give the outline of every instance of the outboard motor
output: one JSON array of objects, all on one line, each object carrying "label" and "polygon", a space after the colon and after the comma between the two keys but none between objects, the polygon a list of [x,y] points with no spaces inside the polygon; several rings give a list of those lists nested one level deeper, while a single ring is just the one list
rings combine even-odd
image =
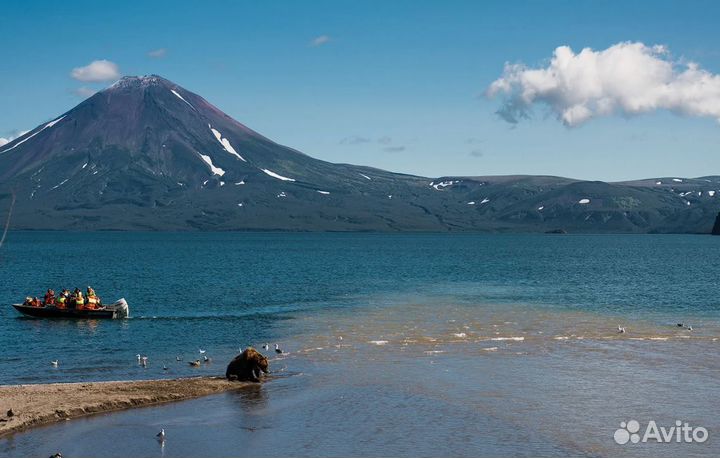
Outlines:
[{"label": "outboard motor", "polygon": [[120,319],[125,318],[129,318],[129,306],[125,299],[122,298],[107,308],[114,309],[114,317]]}]

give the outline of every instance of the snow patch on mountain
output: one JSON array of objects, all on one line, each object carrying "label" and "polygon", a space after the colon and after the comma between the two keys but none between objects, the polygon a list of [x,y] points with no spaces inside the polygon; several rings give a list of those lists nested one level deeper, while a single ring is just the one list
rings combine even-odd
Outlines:
[{"label": "snow patch on mountain", "polygon": [[437,183],[432,182],[431,181],[430,186],[437,190],[441,190],[441,188],[443,188],[451,186],[454,184],[461,182],[459,181],[450,180],[448,181],[444,181]]},{"label": "snow patch on mountain", "polygon": [[233,147],[227,139],[228,138],[223,138],[221,133],[210,125],[208,125],[216,139],[223,147],[226,151],[234,155],[244,162],[247,162]]},{"label": "snow patch on mountain", "polygon": [[188,105],[194,110],[197,111],[193,105],[191,104],[185,99],[176,91],[173,89],[171,89],[171,92]]},{"label": "snow patch on mountain", "polygon": [[57,189],[58,188],[63,185],[68,181],[69,181],[69,178],[64,180],[63,181],[51,188],[51,190]]},{"label": "snow patch on mountain", "polygon": [[296,181],[295,179],[282,176],[274,172],[267,169],[261,169],[263,172],[272,177],[283,181],[288,181],[292,182]]},{"label": "snow patch on mountain", "polygon": [[59,118],[46,124],[46,125],[39,130],[28,137],[20,141],[11,147],[3,151],[0,151],[0,154],[2,154],[10,151],[29,140],[43,131],[48,128],[52,127],[65,118],[65,114]]},{"label": "snow patch on mountain", "polygon": [[214,175],[222,176],[226,173],[225,172],[224,170],[218,167],[214,166],[212,160],[209,156],[198,153],[205,163],[209,166],[211,171]]}]

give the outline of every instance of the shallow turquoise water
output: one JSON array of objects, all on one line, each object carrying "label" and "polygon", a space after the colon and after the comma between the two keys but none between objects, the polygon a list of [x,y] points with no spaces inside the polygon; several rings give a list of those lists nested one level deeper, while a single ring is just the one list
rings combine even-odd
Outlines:
[{"label": "shallow turquoise water", "polygon": [[[7,304],[49,286],[56,288],[92,285],[107,302],[122,296],[131,304],[131,320],[94,322],[50,321],[20,318],[9,306],[0,307],[1,383],[147,378],[223,373],[225,363],[243,345],[278,342],[291,353],[270,363],[277,377],[249,395],[222,395],[181,404],[69,422],[0,441],[0,455],[47,455],[57,447],[78,455],[130,456],[237,455],[407,456],[476,455],[712,455],[720,452],[717,446],[620,448],[610,440],[618,422],[630,419],[690,419],[720,433],[716,413],[720,405],[718,342],[720,335],[720,238],[696,236],[644,236],[293,234],[237,233],[210,234],[12,233],[0,255],[0,303]],[[153,441],[137,440],[136,435],[164,426],[173,438],[161,451]],[[109,448],[100,434],[89,440],[87,432],[108,430],[134,445],[118,449]],[[184,361],[198,356],[202,347],[215,361],[193,370]],[[137,365],[135,353],[149,356],[148,368]],[[693,333],[675,327],[677,321],[694,324]],[[628,326],[628,334],[617,335],[616,325]],[[50,368],[49,360],[60,359],[60,368]]]}]

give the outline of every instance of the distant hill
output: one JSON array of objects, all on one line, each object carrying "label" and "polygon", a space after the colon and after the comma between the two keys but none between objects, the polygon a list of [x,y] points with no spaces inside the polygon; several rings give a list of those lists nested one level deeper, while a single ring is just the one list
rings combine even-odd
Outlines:
[{"label": "distant hill", "polygon": [[551,176],[423,177],[393,173],[369,167],[328,163],[276,143],[232,119],[203,98],[163,78],[154,76],[128,77],[0,148],[0,211],[7,208],[12,191],[18,196],[11,228],[15,229],[100,230],[233,230],[338,231],[458,231],[537,232],[556,231],[606,233],[709,233],[720,205],[720,177],[683,178],[665,177],[618,183],[592,182]]}]

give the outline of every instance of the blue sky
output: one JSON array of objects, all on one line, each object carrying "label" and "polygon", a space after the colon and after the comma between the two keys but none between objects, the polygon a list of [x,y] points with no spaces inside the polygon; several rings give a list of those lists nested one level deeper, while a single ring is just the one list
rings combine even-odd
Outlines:
[{"label": "blue sky", "polygon": [[[587,179],[617,180],[656,176],[695,176],[720,174],[720,128],[713,100],[680,101],[674,114],[662,107],[637,113],[626,110],[596,116],[571,128],[559,121],[557,96],[540,96],[529,104],[531,117],[512,125],[497,115],[504,96],[489,99],[483,94],[502,75],[505,62],[523,63],[532,68],[547,68],[557,46],[570,46],[576,53],[586,46],[600,51],[626,41],[665,46],[669,51],[657,58],[683,65],[692,60],[712,77],[720,72],[720,5],[712,2],[640,2],[578,1],[528,2],[334,1],[296,2],[187,1],[161,2],[8,2],[2,6],[0,36],[4,57],[0,72],[0,137],[10,137],[56,116],[83,100],[74,93],[80,88],[100,89],[110,84],[75,81],[70,71],[102,58],[116,63],[122,75],[159,74],[202,96],[233,117],[270,138],[321,159],[365,165],[428,176],[455,175],[548,174]],[[148,56],[149,51],[165,49],[162,58]],[[689,103],[702,104],[696,111]]]}]

